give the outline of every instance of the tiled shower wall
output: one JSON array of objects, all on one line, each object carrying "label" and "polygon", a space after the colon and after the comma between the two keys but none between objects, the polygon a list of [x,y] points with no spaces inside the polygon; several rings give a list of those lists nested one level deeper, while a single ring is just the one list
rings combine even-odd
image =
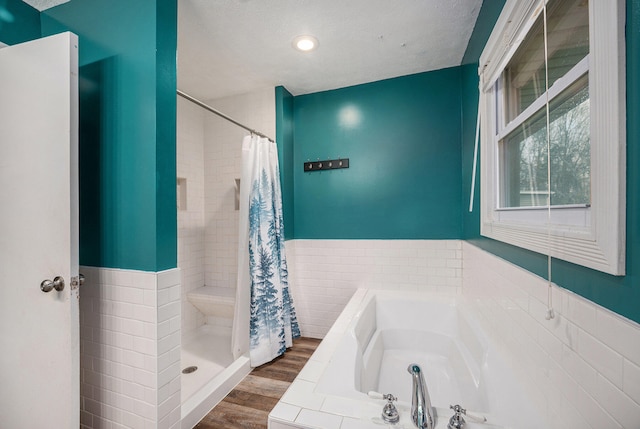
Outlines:
[{"label": "tiled shower wall", "polygon": [[[178,210],[178,264],[182,272],[182,313],[183,335],[187,335],[208,320],[185,298],[188,292],[203,285],[227,287],[235,287],[237,272],[237,257],[238,215],[235,198],[236,180],[241,174],[241,150],[243,137],[248,134],[245,130],[183,99],[178,97],[177,154],[177,177],[186,179],[186,208]],[[211,106],[251,128],[271,136],[275,137],[275,92],[272,87],[247,94],[205,101]],[[230,325],[230,320],[209,319],[209,323]]]},{"label": "tiled shower wall", "polygon": [[186,298],[186,294],[194,289],[204,285],[205,232],[204,209],[204,133],[205,113],[203,109],[181,97],[177,97],[177,175],[179,180],[184,179],[183,183],[178,185],[178,201],[182,200],[178,205],[178,265],[181,270],[181,278],[182,332],[189,332],[204,324],[205,318]]},{"label": "tiled shower wall", "polygon": [[[206,234],[205,283],[210,286],[235,287],[237,274],[238,230],[239,213],[235,202],[236,183],[235,179],[240,178],[242,169],[241,159],[242,151],[242,140],[249,132],[213,114],[207,114],[205,122],[205,136],[206,142],[204,150],[205,174],[205,212]],[[275,88],[266,88],[252,93],[209,101],[208,104],[247,126],[275,139]]]},{"label": "tiled shower wall", "polygon": [[85,276],[85,282],[81,289],[80,308],[81,364],[81,428],[109,428],[118,429],[131,428],[178,429],[180,424],[180,274],[177,268],[159,273],[88,267],[81,267],[81,271]]},{"label": "tiled shower wall", "polygon": [[291,290],[302,335],[317,338],[323,338],[357,288],[386,289],[418,291],[433,291],[455,294],[462,292],[462,249],[460,240],[291,240],[286,242],[286,247],[291,283]]}]

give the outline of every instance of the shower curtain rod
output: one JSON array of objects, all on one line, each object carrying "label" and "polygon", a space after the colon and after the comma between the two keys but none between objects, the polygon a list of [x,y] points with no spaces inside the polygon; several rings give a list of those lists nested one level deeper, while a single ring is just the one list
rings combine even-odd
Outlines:
[{"label": "shower curtain rod", "polygon": [[272,142],[276,142],[273,139],[266,135],[248,127],[225,114],[208,105],[197,99],[179,90],[176,90],[178,95],[210,112],[215,114],[224,119],[250,132],[251,133],[267,139]]}]

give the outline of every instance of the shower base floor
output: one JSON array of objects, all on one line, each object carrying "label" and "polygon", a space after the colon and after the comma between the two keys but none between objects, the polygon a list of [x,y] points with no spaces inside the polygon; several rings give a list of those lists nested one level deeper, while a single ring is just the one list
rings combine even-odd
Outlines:
[{"label": "shower base floor", "polygon": [[191,366],[197,366],[198,369],[194,372],[181,375],[181,395],[183,403],[221,372],[233,362],[233,357],[231,351],[231,335],[225,332],[221,333],[219,328],[208,325],[204,325],[196,330],[195,334],[191,337],[189,341],[182,345],[181,354],[181,365],[182,369]]},{"label": "shower base floor", "polygon": [[181,369],[191,366],[198,366],[197,371],[181,375],[181,428],[192,428],[243,379],[251,370],[248,356],[242,356],[234,361],[231,351],[231,335],[229,330],[222,330],[217,326],[205,325],[190,333],[182,345],[181,354]]}]

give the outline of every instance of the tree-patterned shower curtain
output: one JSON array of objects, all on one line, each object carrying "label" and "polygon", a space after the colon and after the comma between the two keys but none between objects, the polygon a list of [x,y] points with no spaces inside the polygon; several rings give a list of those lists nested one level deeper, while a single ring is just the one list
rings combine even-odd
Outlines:
[{"label": "tree-patterned shower curtain", "polygon": [[[289,293],[288,274],[285,252],[281,188],[276,144],[267,139],[256,136],[246,136],[243,142],[243,174],[241,186],[248,186],[248,241],[246,249],[248,253],[248,266],[250,285],[249,328],[249,352],[252,366],[258,366],[267,362],[284,353],[287,347],[292,346],[292,339],[301,336],[292,299]],[[240,246],[246,245],[240,242]]]}]

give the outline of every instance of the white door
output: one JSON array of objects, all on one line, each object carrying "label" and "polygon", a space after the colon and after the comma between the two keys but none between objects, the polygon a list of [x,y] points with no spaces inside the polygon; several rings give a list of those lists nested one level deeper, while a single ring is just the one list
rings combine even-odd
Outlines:
[{"label": "white door", "polygon": [[[0,424],[1,428],[79,428],[79,326],[77,277],[78,273],[78,185],[77,162],[78,110],[77,37],[70,32],[0,49]],[[64,290],[41,291],[41,283],[57,277],[64,279]]]}]

